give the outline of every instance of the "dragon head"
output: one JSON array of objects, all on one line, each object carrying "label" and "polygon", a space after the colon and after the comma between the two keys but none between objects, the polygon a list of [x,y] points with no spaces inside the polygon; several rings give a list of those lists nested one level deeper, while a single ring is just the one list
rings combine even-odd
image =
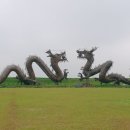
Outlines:
[{"label": "dragon head", "polygon": [[50,51],[52,50],[48,50],[46,53],[48,54],[48,57],[51,57],[51,60],[57,62],[57,63],[61,61],[67,61],[66,54],[66,52],[63,52],[54,54]]},{"label": "dragon head", "polygon": [[78,58],[86,59],[89,60],[93,59],[93,55],[94,57],[93,53],[96,49],[97,51],[97,47],[92,48],[90,51],[86,50],[81,50],[83,51],[79,50],[75,51],[78,53]]}]

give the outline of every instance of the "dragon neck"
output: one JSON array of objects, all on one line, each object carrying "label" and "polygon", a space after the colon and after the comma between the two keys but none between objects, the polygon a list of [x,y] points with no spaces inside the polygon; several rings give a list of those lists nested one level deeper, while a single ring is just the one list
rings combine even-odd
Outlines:
[{"label": "dragon neck", "polygon": [[84,67],[83,71],[83,75],[84,74],[89,71],[90,71],[91,68],[94,61],[94,58],[89,59],[91,60],[87,60],[87,62]]},{"label": "dragon neck", "polygon": [[53,60],[51,60],[51,65],[54,70],[56,74],[57,78],[63,77],[63,74],[58,64],[58,62],[56,62]]}]

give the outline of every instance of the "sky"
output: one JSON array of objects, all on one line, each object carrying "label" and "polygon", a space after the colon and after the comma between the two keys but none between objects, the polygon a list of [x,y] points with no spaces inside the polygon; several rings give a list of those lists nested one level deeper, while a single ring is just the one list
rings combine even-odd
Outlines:
[{"label": "sky", "polygon": [[[55,53],[57,52],[66,51],[68,60],[69,62],[59,64],[62,70],[66,67],[69,71],[69,77],[77,77],[77,73],[81,72],[80,68],[86,63],[86,60],[77,59],[76,49],[90,49],[95,46],[99,48],[94,52],[95,56],[95,61],[93,67],[103,63],[108,60],[113,60],[113,65],[109,73],[113,72],[121,74],[129,78],[130,72],[130,12],[130,0],[2,0],[0,3],[0,67],[0,73],[8,65],[15,64],[20,66],[26,73],[25,66],[25,62],[27,57],[31,55],[36,55],[42,58],[47,65],[50,66],[50,61],[45,52],[50,49]],[[37,77],[47,77],[34,62],[33,66]],[[15,73],[14,72],[9,75],[14,77]]]}]

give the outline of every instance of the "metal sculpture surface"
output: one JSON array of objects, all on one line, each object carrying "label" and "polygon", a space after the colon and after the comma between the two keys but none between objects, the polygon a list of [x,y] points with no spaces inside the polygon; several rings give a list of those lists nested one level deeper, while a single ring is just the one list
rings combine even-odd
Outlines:
[{"label": "metal sculpture surface", "polygon": [[60,62],[68,60],[66,58],[66,54],[67,53],[63,52],[59,54],[53,54],[50,50],[46,52],[50,58],[51,64],[52,67],[55,72],[55,75],[44,62],[42,59],[36,56],[29,56],[26,61],[26,69],[29,76],[27,77],[23,70],[18,66],[16,65],[11,65],[7,66],[1,74],[0,77],[0,83],[3,83],[7,78],[9,74],[13,71],[17,74],[17,79],[24,83],[24,84],[29,85],[34,84],[32,85],[36,84],[36,79],[34,71],[32,65],[35,62],[42,70],[51,80],[55,82],[59,82],[63,80],[64,78],[64,74],[61,70],[58,64]]},{"label": "metal sculpture surface", "polygon": [[26,77],[25,73],[23,71],[19,66],[15,65],[8,65],[3,71],[0,76],[0,83],[3,83],[7,78],[9,74],[13,71],[17,74],[18,78],[23,81],[24,84],[28,85],[32,84],[36,84],[36,81],[28,78],[29,77]]},{"label": "metal sculpture surface", "polygon": [[94,61],[94,56],[93,52],[98,49],[97,48],[96,46],[95,48],[93,48],[90,50],[86,50],[80,51],[82,50],[77,50],[78,56],[78,58],[82,59],[86,59],[87,61],[87,62],[83,68],[82,66],[82,73],[79,73],[80,79],[80,80],[87,79],[90,77],[99,73],[99,77],[98,80],[103,83],[106,83],[113,82],[117,84],[120,84],[121,81],[122,83],[130,85],[130,81],[126,78],[120,74],[114,73],[108,74],[107,76],[107,73],[111,67],[113,63],[112,61],[107,61],[104,63],[94,68],[92,68],[92,65]]}]

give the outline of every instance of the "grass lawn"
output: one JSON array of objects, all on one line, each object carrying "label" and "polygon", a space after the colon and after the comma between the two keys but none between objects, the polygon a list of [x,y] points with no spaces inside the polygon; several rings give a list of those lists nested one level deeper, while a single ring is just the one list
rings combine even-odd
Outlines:
[{"label": "grass lawn", "polygon": [[0,130],[130,130],[130,88],[1,88],[0,91]]},{"label": "grass lawn", "polygon": [[[71,88],[69,87],[73,88],[77,88],[81,87],[82,83],[83,84],[87,82],[85,80],[81,82],[78,78],[69,78],[68,80],[64,80],[58,84],[58,85],[51,81],[50,79],[46,78],[38,78],[36,79],[38,83],[39,84],[34,86],[30,85],[21,85],[16,78],[12,77],[8,78],[7,79],[4,83],[0,84],[0,87],[7,88],[13,88],[11,87],[19,88],[17,87],[23,88],[27,87],[28,88],[35,88],[33,87],[38,88],[58,88],[56,87],[63,88]],[[88,83],[92,85],[93,87],[97,87],[108,88],[116,87],[121,88],[119,87],[129,88],[130,86],[128,85],[123,84],[119,85],[115,85],[114,83],[104,83],[101,85],[102,84],[98,81],[96,81],[92,78],[90,78]]]}]

